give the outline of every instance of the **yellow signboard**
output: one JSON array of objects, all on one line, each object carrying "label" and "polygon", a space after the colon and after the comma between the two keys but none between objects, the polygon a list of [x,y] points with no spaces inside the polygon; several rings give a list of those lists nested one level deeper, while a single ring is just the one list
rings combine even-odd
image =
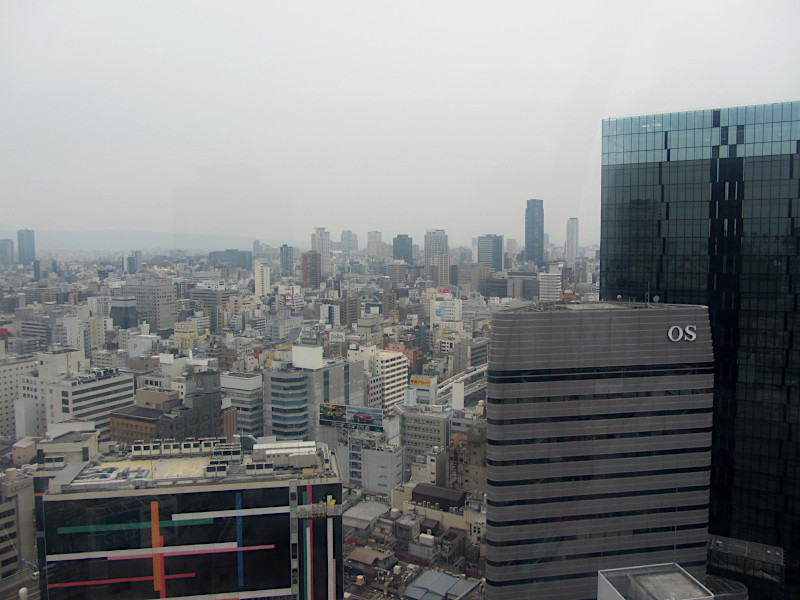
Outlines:
[{"label": "yellow signboard", "polygon": [[423,379],[411,378],[409,382],[410,385],[425,386],[430,386],[432,382],[428,379]]}]

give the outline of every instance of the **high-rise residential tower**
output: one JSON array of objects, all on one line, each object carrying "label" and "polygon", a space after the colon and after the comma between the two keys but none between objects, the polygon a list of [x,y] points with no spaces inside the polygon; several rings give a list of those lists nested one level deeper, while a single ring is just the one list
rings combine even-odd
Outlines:
[{"label": "high-rise residential tower", "polygon": [[377,258],[381,257],[383,241],[382,240],[382,232],[376,230],[368,232],[367,251],[367,255],[372,258]]},{"label": "high-rise residential tower", "polygon": [[[744,541],[740,544],[719,543],[733,553],[714,562],[747,584],[753,597],[800,598],[800,370],[800,263],[797,228],[800,221],[800,102],[783,103],[609,119],[602,124],[601,298],[660,298],[661,302],[708,304],[716,363],[710,531],[714,534]],[[747,543],[769,544],[773,562],[762,557],[736,555]]]},{"label": "high-rise residential tower", "polygon": [[498,272],[503,270],[503,235],[488,234],[478,237],[477,243],[477,262],[489,266],[493,271]]},{"label": "high-rise residential tower", "polygon": [[700,306],[595,304],[548,305],[537,310],[508,310],[493,316],[488,372],[487,434],[486,599],[491,600],[543,599],[552,600],[585,600],[595,598],[598,569],[677,562],[697,577],[705,574],[707,548],[713,384],[713,357],[707,308]]},{"label": "high-rise residential tower", "polygon": [[525,257],[526,261],[533,262],[540,264],[544,261],[544,221],[543,200],[539,199],[532,199],[527,201],[525,216]]},{"label": "high-rise residential tower", "polygon": [[427,230],[424,239],[424,247],[425,263],[426,267],[430,267],[434,262],[434,257],[442,255],[447,255],[449,251],[448,242],[448,237],[445,230],[440,229],[434,230]]},{"label": "high-rise residential tower", "polygon": [[571,218],[567,221],[565,254],[566,261],[568,266],[575,266],[579,252],[579,222],[578,218]]},{"label": "high-rise residential tower", "polygon": [[21,264],[26,265],[34,262],[36,258],[35,255],[35,239],[33,230],[26,229],[22,229],[17,231],[18,241],[18,262]]},{"label": "high-rise residential tower", "polygon": [[319,289],[322,279],[321,257],[318,251],[312,250],[302,254],[301,258],[302,280],[302,285],[304,288]]},{"label": "high-rise residential tower", "polygon": [[405,234],[398,234],[393,240],[393,260],[402,260],[411,265],[413,261],[413,242],[412,238]]},{"label": "high-rise residential tower", "polygon": [[255,259],[253,262],[254,280],[255,286],[255,297],[262,297],[269,296],[271,292],[271,270],[264,259]]},{"label": "high-rise residential tower", "polygon": [[323,227],[317,227],[311,237],[311,250],[319,252],[321,263],[322,275],[327,276],[331,274],[331,256],[330,233]]},{"label": "high-rise residential tower", "polygon": [[281,274],[283,276],[287,276],[292,274],[294,269],[294,248],[283,243],[279,251]]}]

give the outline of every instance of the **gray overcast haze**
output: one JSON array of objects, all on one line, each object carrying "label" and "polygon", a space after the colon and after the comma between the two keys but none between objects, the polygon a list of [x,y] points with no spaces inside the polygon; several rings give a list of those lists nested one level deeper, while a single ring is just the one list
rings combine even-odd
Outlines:
[{"label": "gray overcast haze", "polygon": [[544,198],[546,229],[555,243],[563,241],[568,217],[579,216],[582,245],[599,242],[601,120],[606,117],[800,99],[800,52],[796,49],[800,2],[286,2],[124,1],[36,2],[6,0],[0,4],[0,174],[3,229],[67,230],[132,229],[236,235],[307,244],[313,226],[326,226],[337,241],[342,229],[353,229],[365,246],[367,230],[381,230],[387,242],[397,233],[410,233],[420,245],[425,228],[447,228],[452,246],[484,233],[501,233],[522,243],[525,199]]}]

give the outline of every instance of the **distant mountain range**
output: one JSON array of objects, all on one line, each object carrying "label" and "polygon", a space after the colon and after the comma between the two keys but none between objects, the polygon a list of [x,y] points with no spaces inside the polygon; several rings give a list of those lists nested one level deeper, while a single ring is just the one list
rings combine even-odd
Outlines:
[{"label": "distant mountain range", "polygon": [[[143,250],[143,251],[180,249],[191,250],[216,250],[229,249],[252,250],[253,237],[210,234],[200,234],[176,232],[159,232],[139,230],[60,231],[51,231],[35,230],[35,242],[37,251],[62,250],[93,252]],[[0,231],[0,238],[13,239],[17,251],[17,231]],[[259,239],[262,243],[273,245],[293,242]]]}]

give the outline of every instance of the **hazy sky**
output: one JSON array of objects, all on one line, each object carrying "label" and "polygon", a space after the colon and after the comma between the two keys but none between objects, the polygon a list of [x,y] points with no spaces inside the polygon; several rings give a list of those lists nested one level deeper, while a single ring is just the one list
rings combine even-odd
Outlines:
[{"label": "hazy sky", "polygon": [[39,2],[3,0],[0,4],[0,182],[3,229],[82,230],[126,228],[232,234],[307,243],[313,226],[327,226],[336,241],[342,229],[353,229],[365,246],[367,230],[381,230],[387,242],[397,233],[408,233],[421,243],[426,228],[447,228],[452,246],[484,233],[501,233],[522,243],[525,199],[544,198],[546,229],[556,243],[564,240],[567,217],[579,216],[582,245],[599,241],[600,125],[605,117],[800,99],[800,52],[796,51],[800,2],[532,2],[331,2],[77,1]]}]

